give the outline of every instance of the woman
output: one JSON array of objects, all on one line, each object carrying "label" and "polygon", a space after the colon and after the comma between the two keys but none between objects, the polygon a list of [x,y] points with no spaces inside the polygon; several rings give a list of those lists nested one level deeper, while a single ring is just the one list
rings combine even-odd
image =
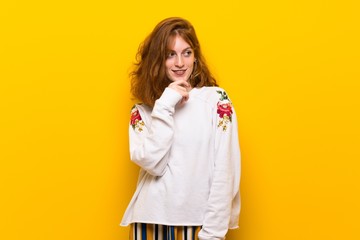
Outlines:
[{"label": "woman", "polygon": [[145,40],[138,52],[138,62],[132,76],[131,90],[133,95],[143,103],[132,107],[129,131],[131,160],[141,167],[136,191],[123,217],[121,225],[126,227],[131,223],[130,239],[186,239],[215,240],[224,239],[228,229],[237,228],[240,206],[239,184],[240,180],[240,154],[235,111],[225,91],[217,86],[216,81],[210,72],[201,53],[200,46],[193,27],[188,21],[181,18],[169,18],[160,22]]}]

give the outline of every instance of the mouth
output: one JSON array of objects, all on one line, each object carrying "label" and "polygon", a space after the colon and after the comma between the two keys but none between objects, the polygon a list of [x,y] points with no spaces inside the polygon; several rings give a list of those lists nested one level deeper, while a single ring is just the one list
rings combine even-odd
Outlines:
[{"label": "mouth", "polygon": [[173,73],[177,76],[183,76],[186,72],[187,69],[182,69],[180,70],[172,70]]}]

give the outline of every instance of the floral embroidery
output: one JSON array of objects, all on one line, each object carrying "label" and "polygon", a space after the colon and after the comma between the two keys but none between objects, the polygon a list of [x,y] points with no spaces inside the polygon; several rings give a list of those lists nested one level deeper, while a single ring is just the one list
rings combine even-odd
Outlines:
[{"label": "floral embroidery", "polygon": [[217,104],[217,112],[219,115],[220,121],[219,119],[218,127],[221,127],[223,131],[226,131],[227,130],[227,126],[232,120],[232,116],[233,112],[232,109],[232,105],[225,91],[218,91],[216,92],[220,94],[220,98],[218,103]]},{"label": "floral embroidery", "polygon": [[142,119],[138,109],[137,110],[136,106],[133,106],[132,110],[131,108],[130,124],[135,131],[138,130],[136,131],[142,132],[143,130],[143,126],[145,125]]}]

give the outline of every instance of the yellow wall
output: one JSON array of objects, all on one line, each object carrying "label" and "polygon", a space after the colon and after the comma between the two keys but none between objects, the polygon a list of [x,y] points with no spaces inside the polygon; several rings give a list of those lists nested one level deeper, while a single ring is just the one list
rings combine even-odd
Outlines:
[{"label": "yellow wall", "polygon": [[231,232],[228,239],[271,240],[359,239],[360,193],[359,153],[360,137],[360,90],[359,5],[357,0],[247,1],[126,1],[2,1],[0,5],[0,184],[0,239],[62,240],[66,239],[107,240],[127,239],[127,228],[120,228],[118,224],[134,190],[138,168],[129,162],[127,136],[128,116],[131,105],[127,75],[139,44],[159,20],[171,16],[183,16],[195,25],[207,59],[220,83],[228,92],[237,110],[243,161],[242,189],[243,205],[239,229]]}]

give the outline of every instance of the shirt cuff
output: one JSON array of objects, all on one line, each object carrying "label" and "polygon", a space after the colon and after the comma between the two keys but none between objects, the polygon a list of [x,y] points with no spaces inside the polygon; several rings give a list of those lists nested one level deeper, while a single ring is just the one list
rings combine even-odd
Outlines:
[{"label": "shirt cuff", "polygon": [[172,109],[174,109],[176,105],[182,98],[181,94],[172,89],[168,87],[167,86],[161,96],[156,102],[161,102],[161,104],[168,107]]}]

